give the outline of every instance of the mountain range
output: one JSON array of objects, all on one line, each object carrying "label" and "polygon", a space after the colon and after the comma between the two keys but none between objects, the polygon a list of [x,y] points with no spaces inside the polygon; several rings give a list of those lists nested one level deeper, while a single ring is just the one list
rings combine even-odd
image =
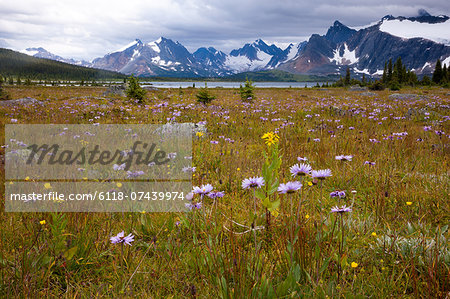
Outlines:
[{"label": "mountain range", "polygon": [[383,17],[379,22],[360,28],[351,28],[336,20],[325,35],[314,34],[306,41],[292,43],[284,49],[259,39],[227,54],[212,47],[202,47],[191,53],[179,42],[162,37],[154,41],[145,43],[137,39],[120,49],[88,62],[62,58],[49,52],[42,48],[29,48],[21,52],[36,57],[45,58],[78,65],[143,76],[196,77],[221,77],[249,71],[280,70],[295,74],[322,75],[334,75],[343,74],[348,66],[355,73],[374,76],[382,74],[386,60],[399,58],[400,56],[404,65],[418,74],[428,74],[432,72],[437,59],[441,59],[442,63],[450,64],[450,21],[448,16],[432,16],[422,9],[417,17],[394,17],[390,15]]}]

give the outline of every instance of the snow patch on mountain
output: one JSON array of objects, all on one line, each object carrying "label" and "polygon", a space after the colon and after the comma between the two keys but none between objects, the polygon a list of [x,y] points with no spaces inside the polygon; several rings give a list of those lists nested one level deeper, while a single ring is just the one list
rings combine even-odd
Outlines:
[{"label": "snow patch on mountain", "polygon": [[433,24],[407,20],[384,20],[380,25],[380,31],[388,33],[392,35],[407,39],[414,38],[423,38],[431,40],[438,43],[444,44],[450,47],[450,19],[445,22]]},{"label": "snow patch on mountain", "polygon": [[349,50],[347,45],[345,42],[344,45],[343,53],[341,56],[341,47],[340,47],[335,50],[334,49],[334,54],[333,58],[330,58],[330,62],[336,61],[335,62],[340,65],[345,64],[343,65],[352,64],[358,62],[358,58],[356,58],[356,49],[352,51]]},{"label": "snow patch on mountain", "polygon": [[140,41],[136,40],[119,49],[111,53],[115,53],[124,51],[129,48],[137,44],[139,44],[137,43]]},{"label": "snow patch on mountain", "polygon": [[36,50],[24,49],[25,50],[21,50],[20,52],[27,55],[32,56],[33,56],[39,53],[40,52]]},{"label": "snow patch on mountain", "polygon": [[251,60],[245,56],[240,55],[236,56],[227,56],[224,65],[228,68],[234,71],[240,72],[247,71],[252,71],[262,69],[267,65],[273,56],[264,52],[257,48],[257,59]]},{"label": "snow patch on mountain", "polygon": [[450,56],[446,58],[442,61],[442,65],[446,64],[448,68],[450,65]]},{"label": "snow patch on mountain", "polygon": [[299,49],[298,49],[300,44],[298,43],[293,44],[289,45],[291,46],[290,50],[285,61],[288,61],[293,59],[297,56]]},{"label": "snow patch on mountain", "polygon": [[161,51],[158,45],[158,43],[162,42],[161,41],[161,37],[160,39],[157,40],[159,41],[149,42],[147,45],[152,48],[152,50],[156,51],[154,52],[160,53]]}]

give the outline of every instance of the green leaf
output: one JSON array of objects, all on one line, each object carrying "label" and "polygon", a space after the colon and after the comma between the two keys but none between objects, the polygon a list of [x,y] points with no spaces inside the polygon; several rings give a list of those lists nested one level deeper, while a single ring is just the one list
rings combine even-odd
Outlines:
[{"label": "green leaf", "polygon": [[75,246],[71,248],[64,252],[63,256],[68,260],[70,261],[72,259],[76,252],[78,248],[78,246]]}]

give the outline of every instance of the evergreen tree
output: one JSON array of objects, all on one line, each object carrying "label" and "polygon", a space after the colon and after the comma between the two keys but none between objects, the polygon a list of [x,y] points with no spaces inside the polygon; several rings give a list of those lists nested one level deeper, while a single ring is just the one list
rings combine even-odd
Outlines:
[{"label": "evergreen tree", "polygon": [[211,101],[215,99],[215,96],[209,93],[207,86],[207,84],[205,81],[205,86],[204,88],[200,88],[199,92],[196,95],[198,102],[200,102],[204,104],[205,105],[209,104]]},{"label": "evergreen tree", "polygon": [[384,68],[382,76],[382,83],[385,84],[387,83],[387,62],[385,62]]},{"label": "evergreen tree", "polygon": [[4,91],[3,87],[3,83],[2,81],[4,80],[0,81],[0,100],[8,100],[9,98],[9,96],[7,92],[5,91]]},{"label": "evergreen tree", "polygon": [[244,88],[241,84],[239,92],[242,100],[245,101],[249,101],[251,102],[255,98],[254,93],[254,88],[253,83],[246,78],[246,82]]},{"label": "evergreen tree", "polygon": [[433,71],[432,79],[433,83],[438,84],[440,84],[442,80],[443,74],[441,63],[440,59],[439,58],[436,63],[434,73]]},{"label": "evergreen tree", "polygon": [[13,77],[9,77],[8,83],[9,85],[13,85],[14,83]]},{"label": "evergreen tree", "polygon": [[393,72],[392,59],[389,59],[388,66],[387,74],[386,83],[390,83],[392,79]]},{"label": "evergreen tree", "polygon": [[403,67],[401,57],[399,57],[396,61],[394,66],[393,75],[394,76],[396,77],[398,83],[402,84],[404,79],[403,76]]},{"label": "evergreen tree", "polygon": [[431,85],[432,83],[432,82],[428,76],[426,74],[422,79],[421,84],[427,86]]},{"label": "evergreen tree", "polygon": [[362,86],[366,86],[367,84],[365,76],[365,74],[363,74],[362,77],[362,81],[361,82]]},{"label": "evergreen tree", "polygon": [[128,98],[136,100],[138,103],[142,103],[146,94],[146,92],[139,84],[139,82],[137,78],[132,75],[128,80],[128,88],[126,89],[126,93]]},{"label": "evergreen tree", "polygon": [[442,70],[442,82],[449,82],[448,77],[448,70],[446,64],[444,64]]},{"label": "evergreen tree", "polygon": [[347,67],[346,71],[346,75],[344,80],[344,84],[347,86],[350,85],[351,80],[350,71],[349,67]]}]

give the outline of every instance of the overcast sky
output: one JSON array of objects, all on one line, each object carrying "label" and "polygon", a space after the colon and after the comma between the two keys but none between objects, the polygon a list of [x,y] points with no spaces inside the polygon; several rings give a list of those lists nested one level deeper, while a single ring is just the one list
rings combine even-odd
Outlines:
[{"label": "overcast sky", "polygon": [[162,36],[181,42],[191,53],[201,46],[212,46],[226,53],[258,38],[283,46],[293,42],[307,40],[312,33],[324,34],[334,20],[338,20],[348,26],[362,26],[373,22],[388,14],[396,16],[415,16],[420,8],[425,8],[431,15],[450,14],[450,6],[448,0],[346,0],[342,1],[320,0],[209,0],[78,0],[0,0],[0,46],[20,50],[30,47],[43,47],[53,53],[68,58],[91,60],[120,48],[136,38],[148,43]]}]

